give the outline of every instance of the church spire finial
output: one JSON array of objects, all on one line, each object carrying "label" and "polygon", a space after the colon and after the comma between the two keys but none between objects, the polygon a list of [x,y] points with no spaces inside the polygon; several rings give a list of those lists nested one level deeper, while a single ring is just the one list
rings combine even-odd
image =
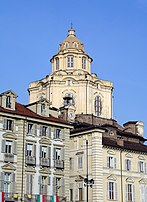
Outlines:
[{"label": "church spire finial", "polygon": [[71,21],[71,29],[73,29],[73,23]]}]

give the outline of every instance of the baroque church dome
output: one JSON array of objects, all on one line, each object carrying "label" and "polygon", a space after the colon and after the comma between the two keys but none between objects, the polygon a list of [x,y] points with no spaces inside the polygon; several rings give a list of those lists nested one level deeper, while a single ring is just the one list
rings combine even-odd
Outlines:
[{"label": "baroque church dome", "polygon": [[77,38],[75,34],[75,30],[71,28],[72,29],[68,30],[68,35],[66,39],[60,44],[59,48],[59,52],[62,51],[68,50],[71,49],[77,50],[77,51],[85,53],[83,52],[85,52],[84,50],[84,46],[82,42]]}]

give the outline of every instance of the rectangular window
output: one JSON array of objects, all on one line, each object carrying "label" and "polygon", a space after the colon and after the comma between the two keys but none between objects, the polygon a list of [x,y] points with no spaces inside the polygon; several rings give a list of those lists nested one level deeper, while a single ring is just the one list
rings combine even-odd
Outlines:
[{"label": "rectangular window", "polygon": [[32,194],[32,175],[31,174],[27,174],[26,177],[26,193],[28,194]]},{"label": "rectangular window", "polygon": [[139,172],[146,173],[146,162],[140,161],[138,163],[138,170]]},{"label": "rectangular window", "polygon": [[115,158],[111,156],[107,157],[107,167],[110,168],[116,168],[116,158]]},{"label": "rectangular window", "polygon": [[74,60],[73,56],[68,56],[68,58],[67,67],[72,68],[74,65]]},{"label": "rectangular window", "polygon": [[6,130],[12,131],[13,129],[13,120],[9,119],[4,119],[3,129]]},{"label": "rectangular window", "polygon": [[47,136],[47,127],[45,126],[41,126],[41,130],[40,133],[41,131],[41,136]]},{"label": "rectangular window", "polygon": [[113,182],[108,182],[107,185],[107,190],[108,194],[107,195],[109,200],[117,200],[117,183]]},{"label": "rectangular window", "polygon": [[55,159],[57,160],[61,160],[61,149],[56,148],[55,153]]},{"label": "rectangular window", "polygon": [[126,169],[127,171],[131,171],[131,160],[130,159],[126,159]]},{"label": "rectangular window", "polygon": [[32,123],[28,123],[27,132],[28,134],[32,134],[33,132],[33,124]]},{"label": "rectangular window", "polygon": [[61,137],[61,130],[59,129],[55,129],[55,137],[56,139],[60,139]]},{"label": "rectangular window", "polygon": [[47,194],[47,183],[48,185],[47,180],[48,179],[47,176],[40,176],[41,180],[40,187],[40,194],[48,195]]},{"label": "rectangular window", "polygon": [[83,166],[83,157],[84,156],[80,155],[78,157],[78,169],[81,169]]},{"label": "rectangular window", "polygon": [[9,193],[10,195],[11,191],[11,186],[10,188],[11,184],[11,173],[7,172],[5,172],[4,175],[4,193],[5,191],[7,198]]},{"label": "rectangular window", "polygon": [[45,104],[41,104],[41,114],[44,115],[45,115]]},{"label": "rectangular window", "polygon": [[6,108],[11,108],[11,98],[12,97],[8,96],[6,98]]},{"label": "rectangular window", "polygon": [[130,201],[135,202],[135,190],[134,185],[130,184],[127,184],[126,187],[126,201],[128,202],[132,202]]},{"label": "rectangular window", "polygon": [[82,69],[86,69],[86,57],[82,57]]},{"label": "rectangular window", "polygon": [[32,156],[33,154],[33,145],[31,144],[27,144],[27,156]]},{"label": "rectangular window", "polygon": [[140,194],[140,201],[142,202],[146,202],[147,200],[146,195],[147,197],[147,186],[143,184],[141,185]]},{"label": "rectangular window", "polygon": [[7,141],[6,139],[5,146],[5,153],[10,154],[12,153],[12,142],[11,141]]},{"label": "rectangular window", "polygon": [[47,147],[46,146],[42,146],[41,149],[41,157],[43,158],[47,158]]}]

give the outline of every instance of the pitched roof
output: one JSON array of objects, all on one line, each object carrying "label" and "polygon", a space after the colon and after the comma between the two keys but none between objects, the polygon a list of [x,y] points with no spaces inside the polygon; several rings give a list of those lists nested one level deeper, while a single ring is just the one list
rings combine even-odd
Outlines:
[{"label": "pitched roof", "polygon": [[102,139],[102,143],[103,145],[112,147],[125,149],[128,150],[142,152],[146,152],[147,154],[147,145],[145,145],[141,143],[132,142],[130,141],[125,141],[124,139],[124,143],[123,146],[118,145],[117,143],[117,139],[115,140],[116,139],[111,139],[107,137],[103,137]]},{"label": "pitched roof", "polygon": [[13,114],[14,114],[27,117],[34,118],[38,119],[43,120],[54,122],[60,123],[68,125],[72,125],[71,124],[65,121],[52,116],[46,117],[41,116],[37,114],[31,110],[27,108],[27,106],[21,104],[16,102],[15,109],[15,110],[6,109],[2,107],[0,107],[0,112],[8,113]]}]

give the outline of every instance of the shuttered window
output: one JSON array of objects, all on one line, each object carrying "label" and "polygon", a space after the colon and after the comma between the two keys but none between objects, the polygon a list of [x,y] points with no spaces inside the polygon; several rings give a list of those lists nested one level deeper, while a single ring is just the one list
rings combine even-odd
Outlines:
[{"label": "shuttered window", "polygon": [[117,183],[115,182],[107,182],[107,199],[112,200],[117,200]]},{"label": "shuttered window", "polygon": [[132,184],[126,184],[126,201],[129,202],[135,202],[135,186]]}]

